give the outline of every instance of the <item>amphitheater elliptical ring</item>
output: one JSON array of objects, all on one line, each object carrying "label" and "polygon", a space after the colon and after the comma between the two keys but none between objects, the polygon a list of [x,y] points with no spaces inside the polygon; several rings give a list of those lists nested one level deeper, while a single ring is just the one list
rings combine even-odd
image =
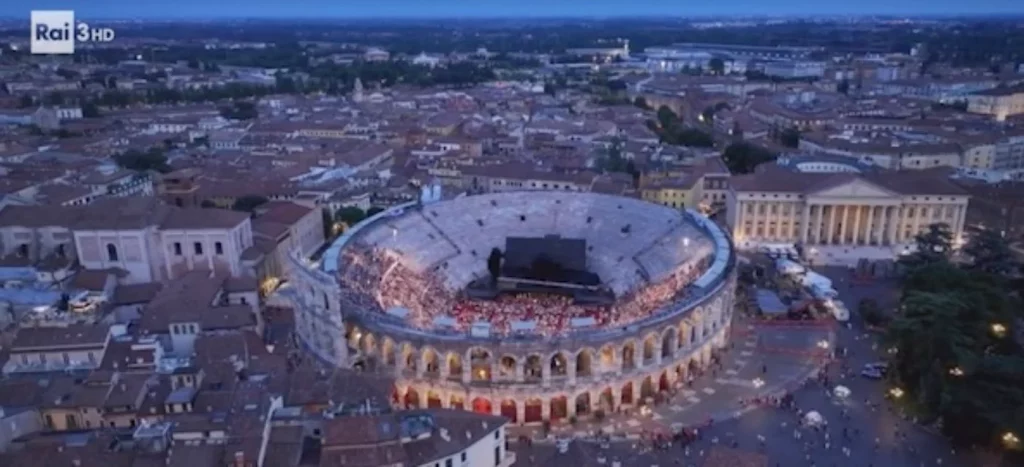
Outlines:
[{"label": "amphitheater elliptical ring", "polygon": [[[330,365],[374,367],[395,374],[399,405],[461,408],[506,415],[515,421],[529,423],[575,416],[640,403],[683,380],[709,362],[713,349],[724,347],[731,317],[735,280],[733,247],[724,230],[693,211],[684,212],[630,198],[575,192],[513,192],[463,197],[422,206],[411,203],[389,209],[349,230],[330,247],[319,267],[297,257],[289,258],[290,297],[296,304],[296,334],[308,351]],[[506,310],[502,304],[467,305],[460,292],[471,282],[488,276],[487,258],[493,247],[504,248],[507,237],[543,237],[549,235],[586,240],[586,265],[616,297],[614,305],[596,308],[559,305],[569,316],[515,303]]]}]

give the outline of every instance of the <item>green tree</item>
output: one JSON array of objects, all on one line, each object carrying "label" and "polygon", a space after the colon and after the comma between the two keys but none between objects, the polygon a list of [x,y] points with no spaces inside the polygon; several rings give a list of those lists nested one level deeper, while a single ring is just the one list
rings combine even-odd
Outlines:
[{"label": "green tree", "polygon": [[269,201],[267,197],[260,195],[250,194],[237,198],[232,205],[231,209],[237,211],[249,212],[251,213],[258,207],[268,202]]},{"label": "green tree", "polygon": [[900,258],[899,263],[910,269],[916,268],[939,262],[948,261],[953,245],[952,233],[948,224],[942,223],[936,223],[928,226],[926,230],[915,236],[915,248],[913,252]]},{"label": "green tree", "polygon": [[657,109],[657,121],[661,128],[673,128],[679,123],[679,116],[667,106],[663,105]]},{"label": "green tree", "polygon": [[850,85],[849,81],[844,78],[837,84],[837,92],[845,95],[849,93]]},{"label": "green tree", "polygon": [[961,251],[971,259],[970,269],[1002,276],[1008,275],[1015,272],[1019,269],[1017,264],[1013,261],[1013,253],[1006,238],[1000,233],[990,229],[980,229],[974,233]]},{"label": "green tree", "polygon": [[874,326],[878,326],[884,323],[886,319],[886,317],[877,300],[870,298],[864,298],[859,301],[858,306],[858,312],[865,323]]},{"label": "green tree", "polygon": [[165,173],[170,171],[166,156],[160,148],[154,147],[146,151],[142,151],[135,149],[130,149],[113,157],[114,162],[123,168],[138,171],[147,171],[151,170]]},{"label": "green tree", "polygon": [[798,148],[800,139],[800,131],[795,128],[788,128],[783,130],[779,134],[779,142],[783,145],[790,148]]},{"label": "green tree", "polygon": [[101,115],[99,110],[96,104],[90,101],[83,103],[81,107],[82,111],[83,118],[97,118]]},{"label": "green tree", "polygon": [[372,207],[367,210],[367,217],[371,217],[379,213],[384,211],[386,209],[379,207]]},{"label": "green tree", "polygon": [[720,58],[716,57],[711,59],[708,63],[708,67],[712,74],[717,75],[723,75],[725,72],[725,62]]},{"label": "green tree", "polygon": [[730,144],[723,152],[722,158],[732,174],[744,174],[753,172],[757,166],[764,163],[774,161],[778,155],[759,146],[743,142]]},{"label": "green tree", "polygon": [[650,108],[646,100],[643,96],[638,96],[633,100],[633,105],[639,108],[644,109],[648,109]]},{"label": "green tree", "polygon": [[367,214],[360,208],[352,206],[346,206],[338,210],[335,215],[335,219],[349,226],[352,226],[358,223],[367,217]]}]

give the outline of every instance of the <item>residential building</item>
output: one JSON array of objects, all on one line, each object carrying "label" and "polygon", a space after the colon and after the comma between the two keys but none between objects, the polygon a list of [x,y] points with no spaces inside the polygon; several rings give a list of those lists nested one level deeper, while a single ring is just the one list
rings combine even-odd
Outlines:
[{"label": "residential building", "polygon": [[974,93],[966,96],[969,112],[993,116],[998,121],[1003,121],[1008,117],[1024,114],[1024,84],[1012,87],[999,87]]}]

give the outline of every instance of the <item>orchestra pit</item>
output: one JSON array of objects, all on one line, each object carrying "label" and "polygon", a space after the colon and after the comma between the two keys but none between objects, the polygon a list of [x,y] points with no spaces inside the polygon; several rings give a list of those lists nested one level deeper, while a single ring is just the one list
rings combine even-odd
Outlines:
[{"label": "orchestra pit", "polygon": [[696,212],[682,211],[630,198],[579,192],[516,192],[458,197],[452,200],[409,203],[391,208],[351,228],[331,245],[318,264],[296,256],[288,257],[289,285],[285,291],[295,308],[296,336],[307,351],[328,365],[388,372],[396,377],[395,405],[401,407],[448,407],[503,415],[518,423],[534,423],[612,411],[648,403],[708,364],[714,351],[726,346],[735,288],[734,253],[729,236],[715,224]]}]

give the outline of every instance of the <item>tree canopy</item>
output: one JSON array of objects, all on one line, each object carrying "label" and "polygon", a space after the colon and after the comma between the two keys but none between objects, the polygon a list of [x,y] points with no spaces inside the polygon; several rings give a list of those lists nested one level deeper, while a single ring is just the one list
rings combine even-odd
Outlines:
[{"label": "tree canopy", "polygon": [[723,152],[722,158],[732,174],[745,174],[753,172],[756,167],[760,164],[773,161],[777,158],[777,154],[758,146],[743,142],[740,142],[729,145]]},{"label": "tree canopy", "polygon": [[947,225],[935,224],[916,238],[917,250],[900,261],[908,268],[902,284],[903,291],[900,308],[887,330],[886,339],[890,346],[891,380],[907,394],[907,402],[926,421],[940,422],[945,433],[959,443],[995,443],[1004,432],[1023,433],[1024,427],[1024,350],[1012,336],[1023,316],[1018,294],[1008,293],[1008,276],[1003,272],[1006,261],[991,254],[1009,247],[1001,235],[985,233],[974,236],[963,251],[972,257],[965,265],[954,264],[950,259],[952,242]]},{"label": "tree canopy", "polygon": [[233,204],[231,209],[237,211],[252,212],[259,206],[263,205],[269,201],[267,197],[260,195],[246,195],[236,199]]},{"label": "tree canopy", "polygon": [[358,223],[367,217],[367,214],[360,208],[352,206],[347,206],[339,209],[335,214],[335,219],[344,223],[349,226],[352,226]]},{"label": "tree canopy", "polygon": [[146,151],[142,151],[135,149],[130,149],[122,153],[113,156],[113,160],[121,167],[129,170],[142,171],[154,170],[163,173],[169,172],[170,168],[163,150],[157,147],[153,147]]}]

